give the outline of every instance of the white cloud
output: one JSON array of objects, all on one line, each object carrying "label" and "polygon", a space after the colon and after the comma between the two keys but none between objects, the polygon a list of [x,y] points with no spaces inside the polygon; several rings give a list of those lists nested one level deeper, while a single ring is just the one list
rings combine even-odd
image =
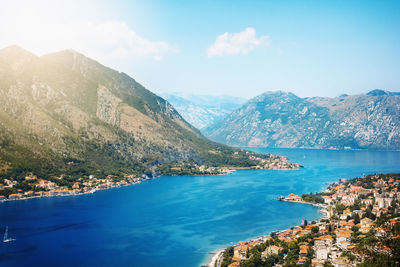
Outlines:
[{"label": "white cloud", "polygon": [[97,46],[93,43],[93,39],[98,44],[100,49],[105,53],[109,53],[111,56],[119,58],[141,56],[150,56],[157,60],[161,60],[163,54],[178,51],[173,46],[166,42],[158,41],[151,41],[139,35],[130,29],[126,23],[119,21],[110,21],[100,24],[88,24],[86,30],[81,32],[82,36],[81,41],[87,35],[91,37],[86,39],[87,43],[91,42],[93,47]]},{"label": "white cloud", "polygon": [[270,43],[268,36],[262,36],[258,38],[256,36],[256,29],[249,27],[242,32],[236,33],[229,33],[227,32],[217,37],[215,42],[207,49],[207,53],[209,57],[222,56],[226,55],[241,54],[246,54],[258,46],[268,46]]},{"label": "white cloud", "polygon": [[165,54],[177,52],[179,50],[169,43],[162,41],[152,41],[145,38],[136,33],[124,21],[106,21],[99,23],[94,23],[89,21],[83,22],[53,24],[39,21],[32,24],[21,23],[9,24],[8,27],[0,27],[0,33],[1,39],[0,44],[2,47],[13,44],[19,45],[30,51],[40,54],[70,48],[100,60],[110,61],[111,60],[131,59],[135,57],[148,57],[158,61],[162,59]]}]

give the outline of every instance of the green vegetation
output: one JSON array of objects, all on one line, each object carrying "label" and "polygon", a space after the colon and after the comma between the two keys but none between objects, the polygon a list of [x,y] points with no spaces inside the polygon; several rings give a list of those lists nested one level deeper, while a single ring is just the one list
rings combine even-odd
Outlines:
[{"label": "green vegetation", "polygon": [[[320,206],[326,210],[334,213],[318,222],[313,221],[309,225],[306,220],[302,225],[281,231],[272,233],[267,241],[263,243],[259,240],[248,242],[241,241],[234,249],[240,251],[247,249],[247,257],[238,255],[239,259],[230,259],[228,253],[225,260],[228,264],[233,261],[240,262],[240,266],[285,266],[312,266],[316,264],[322,264],[326,267],[346,265],[359,267],[400,266],[400,217],[398,195],[400,191],[400,174],[384,174],[382,175],[373,175],[333,184],[329,187],[326,193],[320,194],[304,194],[302,199],[312,203],[318,203],[322,195],[330,194],[332,203]],[[363,196],[368,195],[368,203],[374,204],[366,206]],[[367,190],[363,185],[368,186],[373,185],[372,190]],[[268,255],[278,251],[279,254]]]},{"label": "green vegetation", "polygon": [[314,203],[324,203],[324,199],[322,198],[321,194],[315,194],[311,193],[309,194],[303,194],[302,196],[302,200],[307,202]]},{"label": "green vegetation", "polygon": [[221,263],[221,267],[226,267],[230,264],[232,263],[232,258],[234,254],[234,248],[235,247],[231,246],[227,248],[226,248],[223,253],[223,259]]},{"label": "green vegetation", "polygon": [[[207,139],[196,129],[183,120],[176,110],[166,101],[151,92],[127,75],[106,67],[80,54],[70,50],[38,57],[18,47],[15,46],[0,50],[0,78],[0,94],[3,100],[0,109],[0,184],[4,185],[6,179],[18,183],[13,188],[1,189],[0,194],[6,196],[18,192],[35,191],[35,187],[32,183],[24,182],[26,176],[32,174],[70,189],[78,179],[85,180],[90,174],[101,180],[111,174],[120,180],[127,175],[177,175],[218,174],[221,167],[256,167],[262,159],[284,161],[276,156],[259,154],[218,144]],[[21,69],[15,68],[15,61],[19,62]]]}]

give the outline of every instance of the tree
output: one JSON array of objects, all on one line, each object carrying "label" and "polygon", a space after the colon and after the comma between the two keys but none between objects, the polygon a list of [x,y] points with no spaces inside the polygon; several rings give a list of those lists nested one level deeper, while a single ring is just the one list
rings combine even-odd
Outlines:
[{"label": "tree", "polygon": [[357,213],[353,213],[353,216],[352,217],[354,221],[354,224],[356,224],[360,223],[360,218],[358,214]]},{"label": "tree", "polygon": [[335,208],[338,214],[340,214],[346,209],[345,205],[344,205],[341,203],[336,203],[335,206]]},{"label": "tree", "polygon": [[360,210],[361,208],[361,201],[360,199],[356,199],[353,206],[352,205],[351,210]]},{"label": "tree", "polygon": [[221,263],[221,267],[226,267],[230,264],[232,263],[232,258],[234,254],[234,248],[235,247],[231,246],[227,248],[226,248],[224,252],[223,253],[223,259]]}]

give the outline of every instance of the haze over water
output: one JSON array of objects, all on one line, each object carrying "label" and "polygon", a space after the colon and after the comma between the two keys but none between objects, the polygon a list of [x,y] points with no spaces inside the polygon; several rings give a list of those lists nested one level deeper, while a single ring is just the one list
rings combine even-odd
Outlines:
[{"label": "haze over water", "polygon": [[0,244],[0,266],[13,266],[53,265],[62,266],[107,266],[116,265],[139,266],[199,266],[212,256],[208,253],[237,242],[300,224],[302,219],[312,220],[317,219],[320,215],[314,206],[281,202],[276,201],[276,197],[294,192],[298,194],[319,191],[327,186],[327,182],[334,182],[341,178],[351,178],[373,173],[400,172],[400,152],[386,151],[344,151],[285,149],[253,149],[262,152],[270,152],[288,156],[293,161],[304,165],[305,169],[284,171],[272,170],[238,170],[233,175],[164,177],[137,185],[121,188],[97,192],[91,195],[37,199],[0,203],[0,231],[4,231],[5,226],[9,225],[9,236],[18,239],[14,242]]}]

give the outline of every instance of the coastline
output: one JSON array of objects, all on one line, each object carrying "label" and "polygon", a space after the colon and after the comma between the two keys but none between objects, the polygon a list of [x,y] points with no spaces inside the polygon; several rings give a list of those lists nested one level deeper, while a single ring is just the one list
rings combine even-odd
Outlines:
[{"label": "coastline", "polygon": [[[110,187],[104,188],[93,188],[90,190],[83,192],[66,192],[55,194],[49,195],[45,195],[25,196],[20,198],[12,199],[6,199],[0,200],[0,203],[5,202],[34,199],[42,198],[63,197],[75,196],[93,194],[99,191],[109,190],[112,189],[131,186],[136,185],[141,183],[142,181],[138,182],[137,182],[119,185],[111,185]],[[156,178],[152,178],[144,180],[143,181],[153,180],[154,179],[158,178],[157,176]]]},{"label": "coastline", "polygon": [[[297,203],[310,205],[314,206],[318,208],[318,212],[322,215],[315,221],[319,221],[327,217],[328,211],[326,210],[326,206],[324,205],[313,203],[302,201],[280,200],[276,200],[279,201],[294,203]],[[221,261],[222,263],[223,253],[227,247],[224,247],[226,248],[221,249],[216,252],[211,252],[215,254],[210,261],[206,264],[203,264],[200,266],[205,267],[220,267]],[[284,229],[282,230],[275,230],[261,236],[245,239],[250,241],[251,242],[262,240],[264,240],[267,236],[271,236],[271,234],[278,234],[283,232],[287,230],[288,229]]]},{"label": "coastline", "polygon": [[[314,203],[303,201],[295,201],[286,199],[282,199],[278,198],[277,201],[287,202],[292,203],[297,203],[311,205],[318,208],[318,212],[322,215],[317,219],[314,221],[319,222],[324,219],[328,218],[329,213],[326,208],[327,208],[327,205]],[[226,248],[217,251],[216,253],[209,262],[209,263],[201,265],[203,267],[221,267],[221,263],[223,258],[223,254],[227,247],[224,247]],[[284,229],[282,230],[275,230],[268,233],[264,235],[256,237],[257,238],[251,238],[245,239],[249,242],[264,240],[267,238],[265,237],[271,237],[272,234],[277,234],[282,233],[288,229]],[[291,226],[294,227],[296,226]]]},{"label": "coastline", "polygon": [[277,200],[280,201],[293,203],[297,203],[311,205],[317,207],[319,212],[322,213],[327,214],[317,220],[325,219],[327,215],[328,214],[329,214],[326,208],[327,208],[327,205],[321,204],[313,203],[302,201],[298,201],[282,200]]},{"label": "coastline", "polygon": [[211,258],[211,261],[207,264],[203,264],[200,266],[205,267],[209,267],[220,266],[220,264],[222,261],[223,251],[224,253],[225,249],[220,249],[215,252],[211,252],[216,254]]},{"label": "coastline", "polygon": [[[55,188],[50,191],[43,191],[38,195],[24,195],[14,198],[6,198],[0,199],[0,203],[8,201],[26,200],[31,199],[47,197],[72,196],[80,195],[91,194],[95,193],[96,191],[112,189],[113,188],[128,186],[138,184],[144,181],[151,180],[161,177],[174,176],[203,176],[224,175],[228,175],[232,174],[237,170],[255,170],[260,168],[252,167],[234,167],[223,167],[219,169],[219,172],[215,173],[207,172],[200,174],[188,174],[178,175],[174,174],[149,177],[148,176],[137,178],[133,181],[125,181],[125,183],[114,183],[108,184],[104,187],[95,187],[83,192],[78,190],[67,190],[55,192],[54,190],[60,190],[60,188]],[[282,167],[270,166],[267,168],[262,168],[265,170],[296,170],[304,167],[302,165],[298,164],[291,163],[290,167]],[[20,194],[24,194],[27,192],[21,192]]]},{"label": "coastline", "polygon": [[141,178],[141,180],[134,182],[128,182],[124,184],[111,184],[106,187],[96,187],[89,190],[83,192],[65,191],[52,194],[45,194],[29,196],[25,196],[11,199],[10,198],[0,199],[0,203],[5,202],[24,200],[34,199],[41,198],[62,197],[75,196],[91,194],[95,193],[98,191],[108,190],[116,188],[131,186],[139,184],[146,181],[154,180],[161,177],[165,177],[172,176],[170,177],[179,176],[204,176],[225,175],[229,175],[236,171],[236,169],[229,169],[229,172],[223,172],[214,174],[208,173],[203,174],[185,175],[168,175],[156,176],[151,178],[147,176],[146,178]]},{"label": "coastline", "polygon": [[[397,243],[389,242],[391,240],[400,238],[400,229],[396,226],[400,225],[400,217],[397,211],[398,207],[396,200],[400,199],[400,173],[389,173],[385,174],[376,174],[353,178],[348,180],[343,178],[338,181],[329,185],[322,193],[297,195],[292,193],[285,197],[278,197],[277,201],[307,204],[319,207],[319,212],[326,213],[310,223],[304,219],[300,225],[295,225],[282,231],[273,231],[269,235],[243,241],[238,241],[236,245],[227,247],[216,258],[220,260],[221,264],[216,263],[215,258],[207,266],[220,266],[239,267],[244,262],[249,263],[244,266],[257,266],[261,261],[275,265],[302,265],[323,267],[324,266],[356,266],[360,263],[373,262],[377,258],[387,257],[388,261],[398,266],[399,262],[394,251],[398,251]],[[370,256],[365,257],[365,251],[371,252]]]}]

